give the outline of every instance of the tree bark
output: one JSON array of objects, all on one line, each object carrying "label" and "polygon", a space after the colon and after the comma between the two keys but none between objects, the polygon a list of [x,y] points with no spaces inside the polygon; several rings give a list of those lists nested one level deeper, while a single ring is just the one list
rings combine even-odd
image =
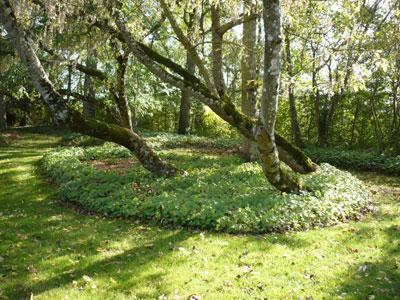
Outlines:
[{"label": "tree bark", "polygon": [[[95,99],[95,89],[90,75],[85,73],[84,82],[84,95],[93,99]],[[84,101],[82,102],[83,106],[83,112],[84,116],[90,118],[95,117],[96,113],[96,108],[94,102]],[[93,55],[91,50],[90,44],[87,50],[88,52],[86,60],[86,66],[87,66],[91,68],[96,68],[97,66],[95,55]]]},{"label": "tree bark", "polygon": [[360,111],[361,101],[359,100],[357,100],[356,107],[354,113],[354,118],[352,123],[351,132],[351,136],[349,144],[350,147],[353,146],[354,142],[355,142],[355,138],[356,126],[358,119]]},{"label": "tree bark", "polygon": [[0,0],[0,23],[2,23],[9,36],[11,41],[19,56],[28,69],[28,73],[35,87],[42,96],[43,101],[50,111],[56,125],[69,127],[78,132],[86,134],[109,141],[117,143],[131,150],[145,168],[157,175],[168,176],[173,176],[182,172],[161,159],[137,134],[130,130],[114,125],[110,125],[94,119],[86,119],[79,113],[73,113],[69,111],[65,101],[55,88],[54,88],[45,71],[24,31],[20,27],[10,4],[8,0]]},{"label": "tree bark", "polygon": [[0,131],[8,129],[7,128],[7,126],[6,111],[4,98],[6,97],[4,95],[0,93]]},{"label": "tree bark", "polygon": [[264,10],[263,14],[264,20],[265,43],[264,52],[264,62],[263,91],[259,123],[255,134],[257,145],[260,155],[262,168],[269,182],[282,191],[294,192],[298,192],[301,188],[299,180],[290,175],[288,171],[282,168],[279,158],[278,151],[275,140],[275,125],[278,108],[279,80],[281,69],[281,50],[282,46],[281,25],[281,7],[280,0],[263,0]]},{"label": "tree bark", "polygon": [[218,1],[211,4],[211,18],[212,26],[211,24],[212,42],[212,50],[211,54],[212,60],[212,71],[214,82],[215,87],[220,95],[225,92],[225,85],[223,75],[223,35],[221,30],[220,17],[220,10]]},{"label": "tree bark", "polygon": [[[246,115],[253,118],[256,116],[257,110],[257,91],[258,87],[256,73],[256,41],[257,19],[253,19],[243,23],[243,51],[241,65],[241,88],[242,92],[241,99],[241,104],[242,112]],[[242,152],[247,161],[253,161],[257,159],[257,149],[256,144],[246,137],[243,137]],[[254,5],[251,0],[244,0],[244,14],[254,14]]]},{"label": "tree bark", "polygon": [[[190,88],[192,93],[196,99],[208,106],[218,115],[223,119],[236,128],[246,137],[253,141],[257,141],[253,131],[257,125],[257,121],[239,112],[232,102],[230,98],[225,95],[217,96],[195,76],[171,60],[161,55],[152,49],[136,40],[121,20],[118,10],[113,9],[113,6],[105,0],[109,12],[113,17],[118,29],[117,31],[111,26],[105,23],[97,23],[96,25],[103,29],[107,29],[112,34],[118,37],[122,42],[126,43],[132,53],[149,71],[162,80],[180,89],[185,88]],[[276,134],[276,142],[278,146],[280,159],[296,172],[303,173],[309,173],[316,170],[316,165],[298,148],[293,145],[280,135]],[[169,72],[164,68],[167,68],[175,74]]]},{"label": "tree bark", "polygon": [[[191,97],[191,93],[189,88],[185,88],[181,90],[181,98],[179,115],[178,134],[182,134],[185,135],[189,133],[190,129],[190,117]],[[186,63],[186,67],[187,69],[190,74],[194,74],[195,70],[195,65],[193,60],[189,52],[187,52]]]},{"label": "tree bark", "polygon": [[317,79],[318,74],[320,67],[316,68],[316,48],[311,45],[313,55],[312,72],[312,88],[314,101],[315,119],[317,130],[317,142],[319,146],[324,147],[327,145],[326,125],[326,114],[321,104],[321,97]]},{"label": "tree bark", "polygon": [[289,79],[288,84],[288,94],[290,110],[290,114],[291,126],[292,136],[295,143],[298,147],[304,147],[304,142],[303,142],[297,114],[295,94],[294,93],[294,85],[293,78],[294,76],[292,59],[291,52],[290,37],[288,33],[287,33],[285,38],[286,54],[287,71]]},{"label": "tree bark", "polygon": [[127,128],[131,130],[133,129],[132,122],[132,118],[125,91],[125,76],[129,55],[125,52],[122,54],[118,54],[116,58],[117,60],[117,75],[116,73],[117,79],[116,90],[111,92],[117,105],[121,120],[121,126]]},{"label": "tree bark", "polygon": [[374,123],[374,127],[375,135],[377,143],[377,147],[379,154],[383,153],[384,147],[383,142],[384,138],[377,113],[375,105],[375,100],[378,90],[379,81],[376,78],[371,95],[370,101],[371,105],[371,111]]}]

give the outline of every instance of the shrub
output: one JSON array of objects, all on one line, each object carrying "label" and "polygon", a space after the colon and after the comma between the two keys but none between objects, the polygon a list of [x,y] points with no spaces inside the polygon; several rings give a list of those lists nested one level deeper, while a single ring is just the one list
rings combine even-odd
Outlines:
[{"label": "shrub", "polygon": [[41,162],[41,169],[55,182],[60,186],[60,195],[63,200],[76,203],[91,211],[110,216],[126,217],[168,225],[182,226],[235,233],[251,232],[256,233],[275,231],[297,230],[330,225],[358,216],[370,201],[370,195],[361,182],[350,174],[339,170],[327,164],[322,164],[317,172],[302,177],[308,190],[298,195],[280,193],[267,182],[259,166],[255,163],[245,163],[237,156],[215,156],[176,150],[163,150],[160,155],[189,172],[188,176],[172,178],[162,178],[156,177],[135,163],[127,173],[119,175],[112,172],[99,170],[87,162],[92,159],[114,159],[130,157],[129,151],[121,147],[107,143],[100,147],[87,147],[61,148],[45,155]]}]

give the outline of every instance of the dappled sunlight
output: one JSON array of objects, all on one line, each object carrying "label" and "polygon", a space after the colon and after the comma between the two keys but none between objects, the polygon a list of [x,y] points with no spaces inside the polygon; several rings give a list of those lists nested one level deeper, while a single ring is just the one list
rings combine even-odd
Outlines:
[{"label": "dappled sunlight", "polygon": [[[55,190],[36,176],[35,165],[42,148],[32,151],[31,162],[26,156],[23,167],[19,165],[18,145],[11,145],[16,148],[15,158],[0,161],[1,174],[0,183],[6,188],[0,189],[0,255],[4,261],[0,263],[0,275],[1,295],[12,298],[29,297],[32,293],[36,299],[56,299],[66,297],[73,299],[105,299],[114,297],[120,299],[153,299],[164,295],[185,297],[192,294],[198,294],[206,298],[230,299],[232,293],[242,298],[268,297],[273,299],[311,296],[315,298],[364,297],[375,295],[376,299],[390,299],[399,292],[399,213],[398,198],[388,197],[379,190],[375,196],[377,200],[377,210],[363,218],[360,222],[351,222],[328,228],[310,230],[302,232],[276,233],[261,235],[232,235],[182,229],[172,229],[90,214],[79,208],[63,204],[55,197]],[[239,177],[242,170],[250,177],[261,170],[251,164],[232,166],[232,172]],[[41,135],[35,142],[48,151],[47,136]],[[211,183],[216,180],[217,172],[213,170],[208,176]],[[370,177],[367,183],[372,188],[378,181]],[[387,187],[394,186],[396,180],[392,179]],[[24,134],[22,141],[32,137]]]}]

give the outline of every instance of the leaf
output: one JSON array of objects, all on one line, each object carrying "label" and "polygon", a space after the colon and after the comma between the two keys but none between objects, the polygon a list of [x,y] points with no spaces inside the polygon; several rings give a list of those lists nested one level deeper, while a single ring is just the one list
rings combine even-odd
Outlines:
[{"label": "leaf", "polygon": [[89,283],[93,282],[93,279],[90,277],[86,275],[83,275],[82,278],[85,282]]}]

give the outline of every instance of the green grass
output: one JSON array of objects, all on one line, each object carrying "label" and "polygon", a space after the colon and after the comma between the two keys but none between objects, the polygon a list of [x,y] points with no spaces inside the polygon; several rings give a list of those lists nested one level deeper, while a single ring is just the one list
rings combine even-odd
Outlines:
[{"label": "green grass", "polygon": [[311,296],[315,299],[381,299],[400,299],[400,220],[399,195],[393,195],[393,186],[400,187],[400,179],[364,173],[356,174],[376,190],[378,210],[361,221],[328,228],[285,234],[247,235],[242,236],[146,226],[127,221],[80,214],[65,206],[55,197],[56,189],[43,181],[36,173],[36,165],[41,156],[59,141],[60,136],[17,131],[22,136],[0,150],[0,299],[22,299],[33,295],[35,299],[164,299],[178,299],[177,294],[183,299],[194,293],[205,299],[303,299]]}]

